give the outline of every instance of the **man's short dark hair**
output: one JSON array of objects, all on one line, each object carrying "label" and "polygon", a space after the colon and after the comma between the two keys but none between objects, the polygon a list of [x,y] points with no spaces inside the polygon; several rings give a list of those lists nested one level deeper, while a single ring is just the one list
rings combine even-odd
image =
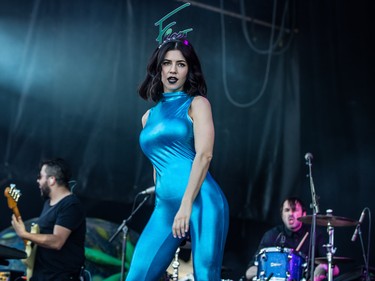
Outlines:
[{"label": "man's short dark hair", "polygon": [[60,158],[57,158],[49,160],[45,160],[40,163],[40,168],[42,168],[45,164],[46,168],[46,172],[47,176],[51,176],[55,177],[56,181],[58,184],[66,187],[69,188],[69,182],[71,177],[71,173],[70,168],[66,161],[64,159]]},{"label": "man's short dark hair", "polygon": [[288,197],[281,203],[280,210],[281,215],[283,211],[283,206],[285,202],[288,202],[292,210],[295,211],[296,207],[297,204],[299,203],[301,205],[303,213],[304,212],[306,212],[306,208],[304,203],[300,198],[296,197]]}]

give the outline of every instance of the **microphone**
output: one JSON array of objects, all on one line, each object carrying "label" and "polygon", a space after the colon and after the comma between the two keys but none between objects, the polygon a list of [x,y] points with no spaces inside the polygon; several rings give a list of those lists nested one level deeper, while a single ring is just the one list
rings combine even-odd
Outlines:
[{"label": "microphone", "polygon": [[304,157],[306,161],[312,160],[313,159],[313,155],[312,154],[308,152],[309,153],[306,153]]},{"label": "microphone", "polygon": [[356,240],[359,232],[360,225],[362,224],[365,214],[365,209],[364,209],[361,214],[359,221],[356,227],[352,237],[351,240],[353,243]]},{"label": "microphone", "polygon": [[155,192],[155,186],[152,186],[138,193],[139,194],[151,194]]}]

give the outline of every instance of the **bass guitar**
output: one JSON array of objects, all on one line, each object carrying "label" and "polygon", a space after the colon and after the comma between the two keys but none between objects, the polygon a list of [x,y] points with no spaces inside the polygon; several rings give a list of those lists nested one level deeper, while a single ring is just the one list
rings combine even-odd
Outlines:
[{"label": "bass guitar", "polygon": [[[18,201],[21,196],[21,193],[19,189],[17,189],[15,184],[10,184],[10,187],[5,187],[4,194],[7,199],[8,207],[12,210],[17,219],[21,216],[17,205]],[[35,256],[37,248],[37,246],[28,240],[24,240],[25,247],[25,251],[27,255],[27,258],[21,261],[26,265],[26,277],[28,281],[29,281],[32,275],[35,260]],[[30,233],[39,233],[39,226],[35,223],[31,225]]]}]

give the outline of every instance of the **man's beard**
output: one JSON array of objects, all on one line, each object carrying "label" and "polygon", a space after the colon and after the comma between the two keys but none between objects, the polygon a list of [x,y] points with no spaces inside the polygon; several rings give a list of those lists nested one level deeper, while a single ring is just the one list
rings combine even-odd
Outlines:
[{"label": "man's beard", "polygon": [[47,199],[48,199],[51,191],[50,187],[46,184],[48,183],[46,183],[42,185],[41,188],[41,194],[42,198]]}]

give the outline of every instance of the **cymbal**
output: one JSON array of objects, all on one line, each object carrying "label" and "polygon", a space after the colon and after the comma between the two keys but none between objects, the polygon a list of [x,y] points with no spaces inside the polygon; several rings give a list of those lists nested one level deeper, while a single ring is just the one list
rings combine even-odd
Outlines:
[{"label": "cymbal", "polygon": [[[332,260],[332,264],[340,264],[354,262],[354,259],[347,257],[333,257]],[[318,264],[328,264],[328,261],[326,257],[318,257],[320,258],[315,258],[315,263]]]},{"label": "cymbal", "polygon": [[[358,221],[351,219],[343,217],[336,216],[330,215],[318,215],[320,214],[316,215],[316,224],[322,226],[328,226],[329,224],[332,226],[337,227],[354,226],[358,224]],[[298,218],[299,221],[310,224],[312,223],[313,216],[312,215],[309,215]]]}]

